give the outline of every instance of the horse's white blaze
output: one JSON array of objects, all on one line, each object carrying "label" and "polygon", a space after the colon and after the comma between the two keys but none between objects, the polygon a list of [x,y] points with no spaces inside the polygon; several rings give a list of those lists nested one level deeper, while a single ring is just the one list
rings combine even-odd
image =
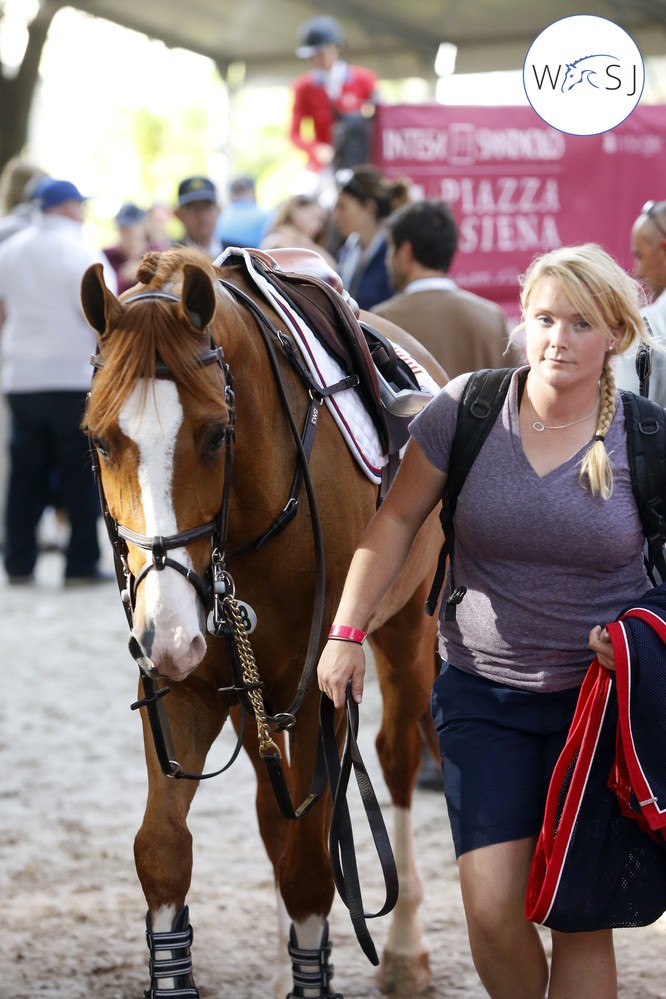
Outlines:
[{"label": "horse's white blaze", "polygon": [[[121,431],[136,444],[139,455],[138,479],[145,522],[144,534],[150,537],[174,535],[178,530],[172,496],[175,443],[184,417],[176,385],[167,380],[156,380],[149,385],[139,382],[123,405],[119,417]],[[139,600],[143,599],[144,635],[136,635],[146,653],[158,669],[174,680],[183,679],[201,660],[205,651],[195,590],[182,574],[167,568],[147,574],[139,589]],[[186,548],[176,548],[169,555],[186,567],[192,568],[192,563]]]}]

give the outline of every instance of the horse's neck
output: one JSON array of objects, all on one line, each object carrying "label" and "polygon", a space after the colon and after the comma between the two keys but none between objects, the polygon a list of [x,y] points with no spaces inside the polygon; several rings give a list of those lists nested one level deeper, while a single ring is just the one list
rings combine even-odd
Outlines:
[{"label": "horse's neck", "polygon": [[[249,327],[243,337],[225,336],[223,347],[233,378],[235,400],[236,438],[232,479],[232,500],[234,506],[242,518],[274,516],[286,501],[296,468],[296,447],[264,343],[258,331]],[[307,393],[291,367],[281,359],[279,347],[276,351],[281,377],[298,432],[302,434],[308,402]],[[262,522],[261,530],[268,525]]]}]

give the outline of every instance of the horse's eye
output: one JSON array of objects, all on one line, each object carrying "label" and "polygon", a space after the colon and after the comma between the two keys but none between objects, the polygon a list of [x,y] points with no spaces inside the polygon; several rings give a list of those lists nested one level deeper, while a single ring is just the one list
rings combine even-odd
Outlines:
[{"label": "horse's eye", "polygon": [[225,426],[222,424],[217,424],[210,429],[206,435],[204,444],[205,448],[205,452],[208,457],[213,457],[224,447],[225,439]]},{"label": "horse's eye", "polygon": [[94,434],[92,437],[92,442],[100,457],[108,460],[110,457],[110,449],[108,444],[103,440]]}]

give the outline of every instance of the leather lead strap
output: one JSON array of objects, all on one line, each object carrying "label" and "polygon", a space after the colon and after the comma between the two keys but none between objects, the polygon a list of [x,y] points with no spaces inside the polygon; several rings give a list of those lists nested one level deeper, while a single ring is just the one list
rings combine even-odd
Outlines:
[{"label": "leather lead strap", "polygon": [[[394,857],[386,828],[377,799],[358,746],[359,709],[351,694],[351,681],[346,690],[347,733],[342,759],[339,759],[334,729],[335,711],[332,700],[323,694],[320,701],[320,744],[325,755],[328,778],[333,798],[333,807],[329,838],[330,857],[337,891],[350,912],[350,917],[360,946],[373,965],[378,966],[379,959],[365,920],[385,915],[394,908],[398,898],[398,876]],[[384,904],[376,913],[368,913],[364,911],[356,858],[351,819],[347,799],[347,793],[352,767],[354,772],[382,871],[386,893]]]}]

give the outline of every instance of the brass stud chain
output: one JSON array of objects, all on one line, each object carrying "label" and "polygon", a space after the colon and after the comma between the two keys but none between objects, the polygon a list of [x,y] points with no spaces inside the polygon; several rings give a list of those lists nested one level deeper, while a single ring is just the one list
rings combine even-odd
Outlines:
[{"label": "brass stud chain", "polygon": [[254,656],[238,604],[234,596],[227,594],[222,601],[227,623],[232,629],[242,669],[243,679],[248,688],[247,695],[252,704],[256,718],[259,743],[259,750],[261,757],[268,755],[276,755],[281,759],[281,753],[279,748],[272,738],[271,732],[266,716],[261,688],[261,681]]}]

